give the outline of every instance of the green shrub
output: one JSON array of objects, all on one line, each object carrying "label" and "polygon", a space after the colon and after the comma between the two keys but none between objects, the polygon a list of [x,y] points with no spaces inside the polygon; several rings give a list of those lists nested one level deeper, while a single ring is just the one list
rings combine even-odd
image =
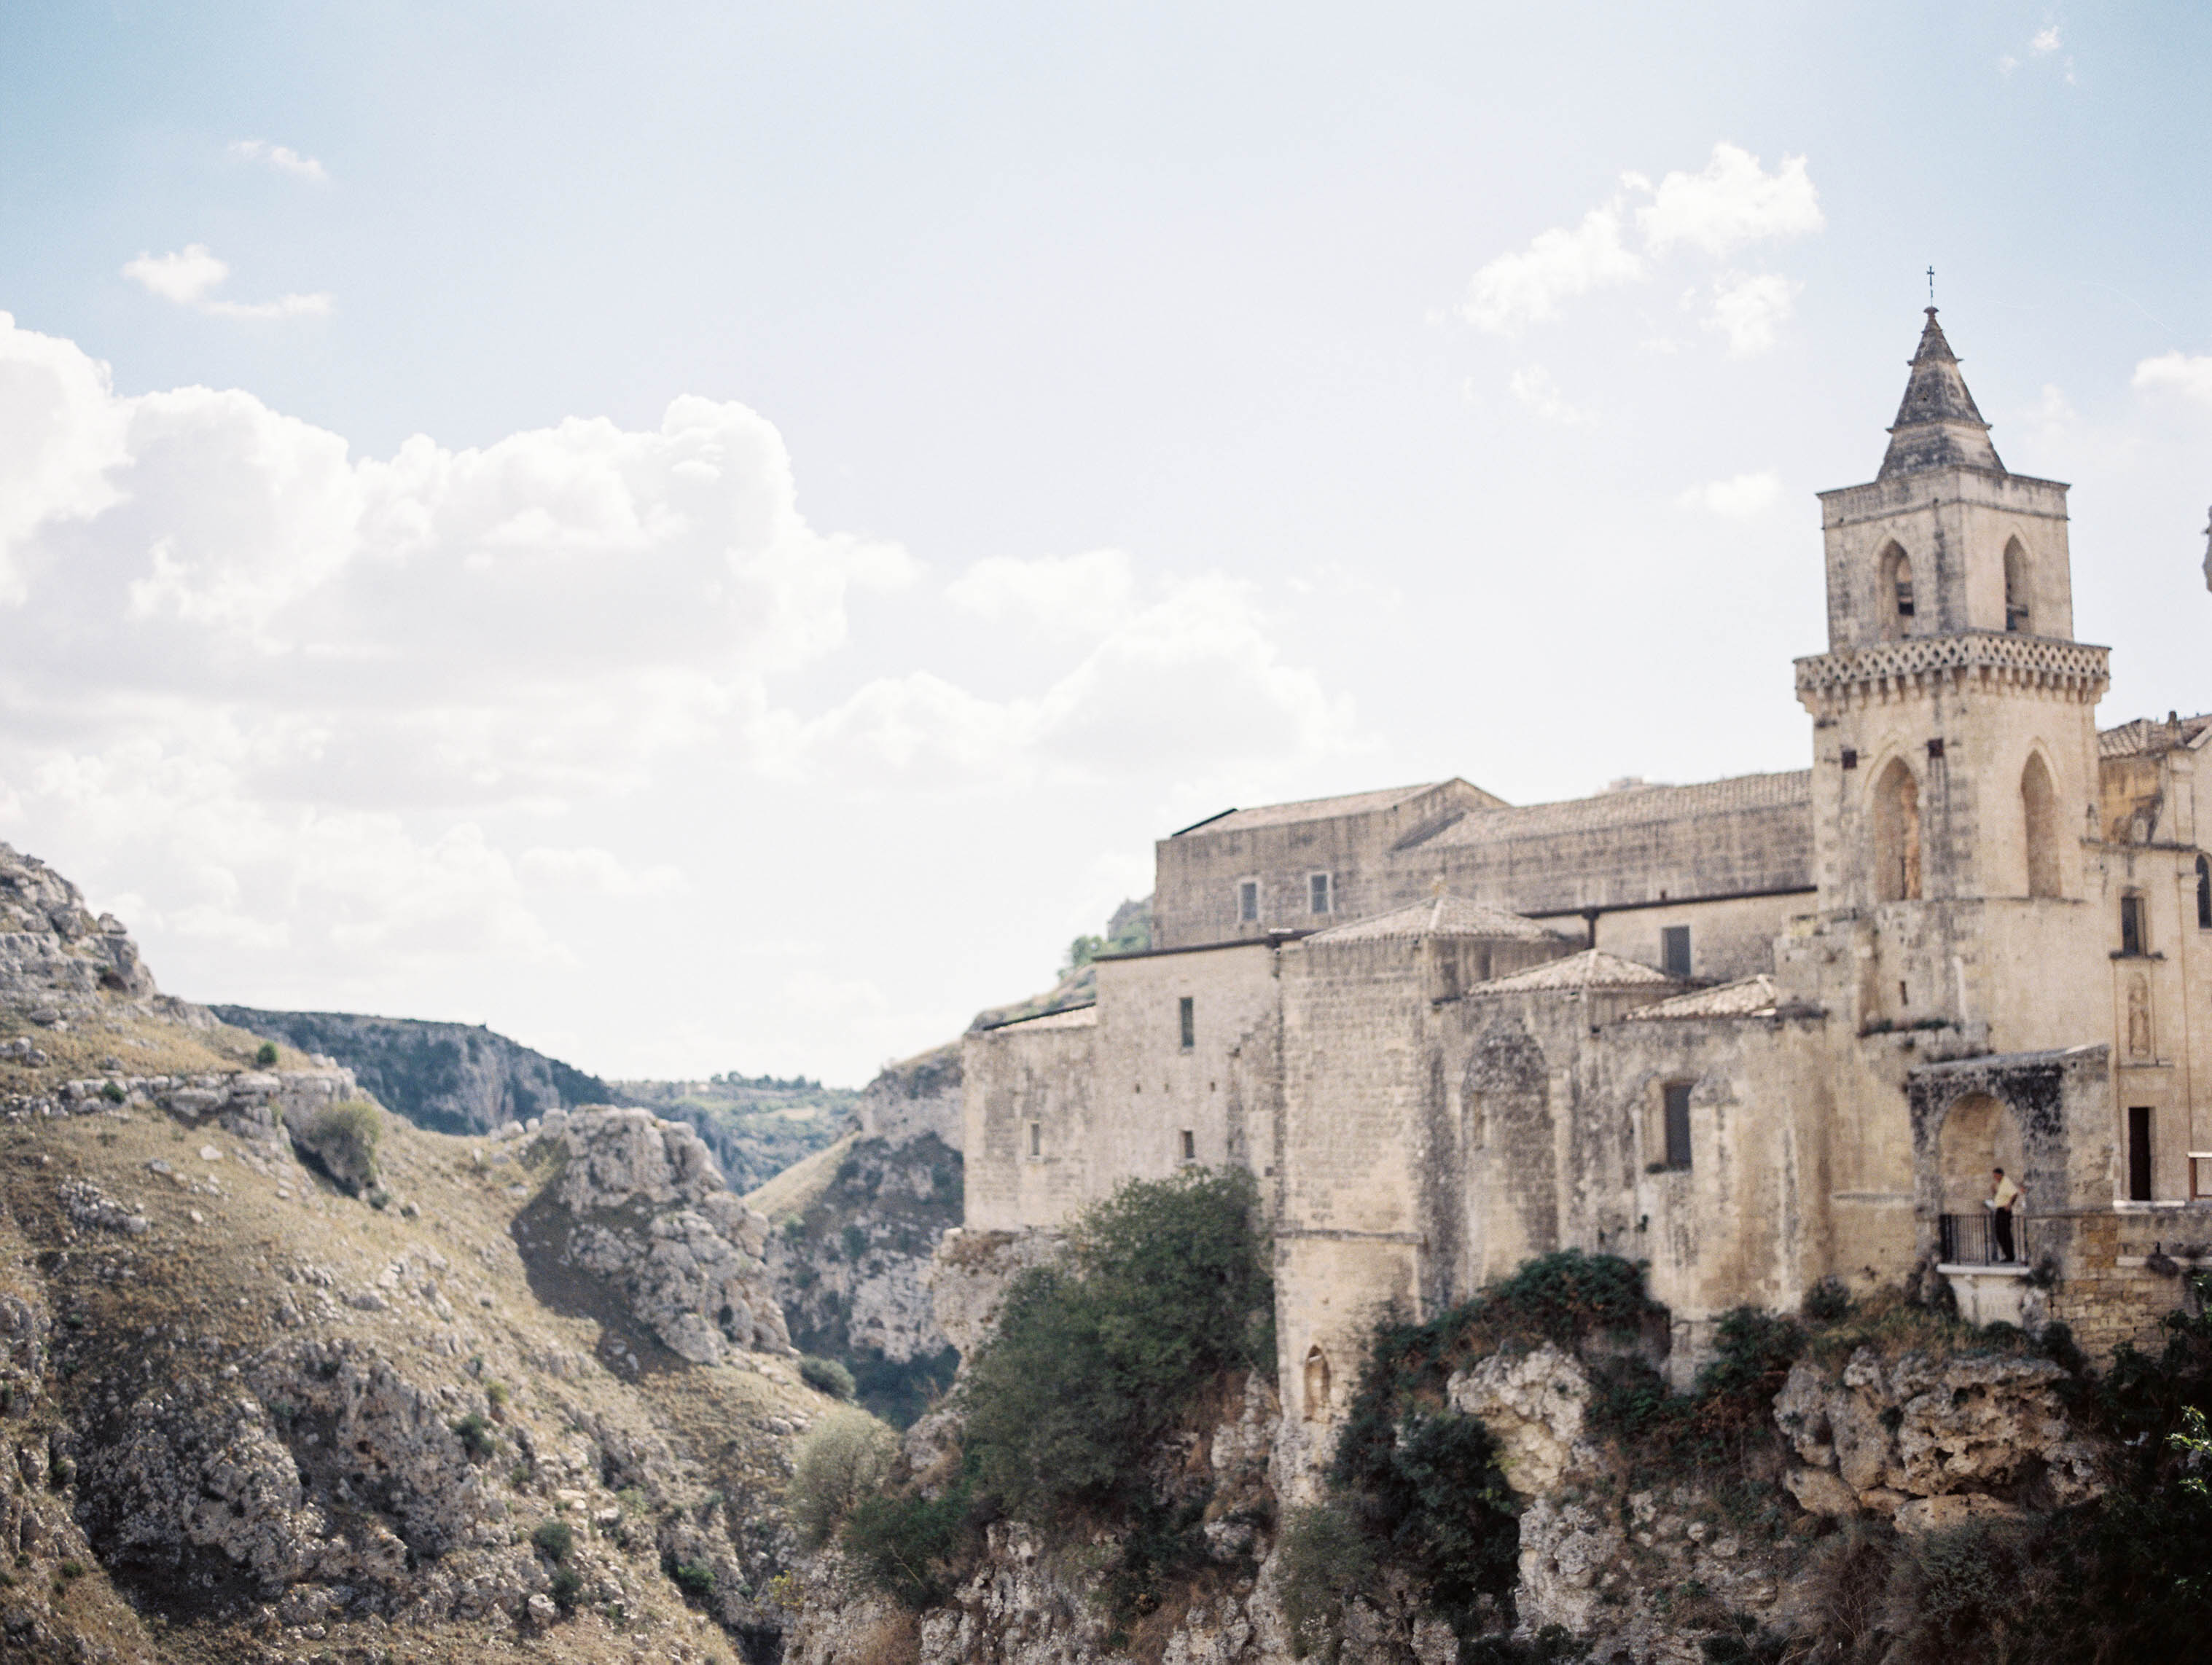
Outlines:
[{"label": "green shrub", "polygon": [[841,1238],[844,1256],[848,1261],[857,1263],[866,1253],[869,1244],[866,1233],[857,1224],[848,1224],[842,1229]]},{"label": "green shrub", "polygon": [[821,1420],[799,1443],[789,1494],[793,1518],[808,1547],[822,1545],[861,1501],[881,1493],[899,1450],[896,1434],[884,1424],[862,1411],[842,1411]]},{"label": "green shrub", "polygon": [[1376,1569],[1373,1547],[1341,1499],[1333,1498],[1317,1504],[1292,1509],[1285,1513],[1278,1542],[1277,1564],[1282,1605],[1294,1658],[1316,1655],[1333,1665],[1341,1648],[1344,1610],[1348,1601],[1365,1587]]},{"label": "green shrub", "polygon": [[496,1449],[496,1441],[484,1416],[480,1413],[470,1412],[452,1424],[451,1430],[459,1439],[466,1455],[473,1461],[481,1461],[489,1456]]},{"label": "green shrub", "polygon": [[799,1376],[808,1385],[823,1393],[839,1399],[850,1400],[854,1396],[856,1384],[851,1370],[836,1360],[809,1355],[802,1358],[799,1366]]},{"label": "green shrub", "polygon": [[712,1600],[716,1588],[716,1576],[712,1566],[702,1561],[675,1563],[670,1569],[669,1576],[687,1598],[703,1602]]},{"label": "green shrub", "polygon": [[377,1174],[374,1158],[384,1132],[384,1116],[375,1105],[365,1100],[337,1101],[311,1113],[289,1132],[295,1146],[320,1166],[331,1180],[357,1196],[375,1188]]},{"label": "green shrub", "polygon": [[550,1595],[563,1613],[572,1611],[583,1587],[583,1577],[574,1569],[565,1565],[556,1567],[550,1580]]},{"label": "green shrub", "polygon": [[105,1101],[112,1104],[120,1104],[125,1102],[127,1095],[120,1084],[111,1080],[104,1084],[100,1091],[100,1096]]},{"label": "green shrub", "polygon": [[509,1403],[510,1396],[509,1390],[501,1382],[495,1381],[486,1384],[484,1390],[487,1403],[492,1413],[495,1416],[502,1414]]},{"label": "green shrub", "polygon": [[565,1562],[573,1552],[575,1540],[574,1528],[566,1522],[555,1517],[540,1522],[532,1534],[531,1541],[537,1549],[556,1562]]},{"label": "green shrub", "polygon": [[917,1493],[873,1496],[860,1500],[847,1520],[841,1539],[849,1559],[866,1583],[916,1611],[944,1601],[951,1588],[952,1566],[973,1547],[972,1484],[965,1480],[933,1501]]},{"label": "green shrub", "polygon": [[1830,1275],[1819,1279],[1807,1292],[1802,1305],[1802,1315],[1807,1322],[1824,1325],[1839,1322],[1850,1315],[1851,1304],[1848,1289],[1841,1279]]},{"label": "green shrub", "polygon": [[1272,1371],[1273,1352],[1271,1260],[1251,1176],[1193,1169],[1163,1182],[1131,1182],[1077,1221],[1061,1258],[1015,1279],[1002,1304],[996,1336],[972,1361],[963,1392],[967,1449],[976,1461],[981,1488],[1011,1512],[1042,1522],[1079,1507],[1128,1514],[1151,1495],[1141,1469],[1146,1455],[1208,1386],[1234,1370]]},{"label": "green shrub", "polygon": [[279,1048],[274,1042],[264,1041],[257,1049],[254,1060],[257,1066],[264,1068],[273,1066],[279,1062]]}]

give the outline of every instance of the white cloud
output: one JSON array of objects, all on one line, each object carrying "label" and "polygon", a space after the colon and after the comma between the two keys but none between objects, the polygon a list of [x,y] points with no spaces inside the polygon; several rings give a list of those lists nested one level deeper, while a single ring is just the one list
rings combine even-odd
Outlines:
[{"label": "white cloud", "polygon": [[191,244],[183,250],[156,257],[144,252],[121,268],[122,274],[158,297],[185,306],[195,305],[228,277],[230,268],[204,244]]},{"label": "white cloud", "polygon": [[989,621],[1030,623],[1055,635],[1091,634],[1109,625],[1128,609],[1134,591],[1128,557],[1119,550],[1102,549],[1073,555],[1024,560],[1001,556],[978,561],[946,588],[947,598],[961,610]]},{"label": "white cloud", "polygon": [[[1650,197],[1633,215],[1644,244],[1641,254],[1627,246],[1624,236],[1626,194],[1588,211],[1575,228],[1553,228],[1537,234],[1525,249],[1498,256],[1476,271],[1460,311],[1469,322],[1491,333],[1514,337],[1531,324],[1559,318],[1565,301],[1598,290],[1642,282],[1652,274],[1652,262],[1683,246],[1720,258],[1750,244],[1818,232],[1825,223],[1804,156],[1787,156],[1769,173],[1756,156],[1725,141],[1717,144],[1702,173],[1669,172],[1655,188],[1645,176],[1632,173],[1620,177],[1625,193]],[[1777,290],[1778,279],[1730,279],[1739,295],[1729,314],[1741,319],[1742,329],[1729,325],[1732,352],[1757,351],[1768,343],[1796,285]]]},{"label": "white cloud", "polygon": [[1516,398],[1540,419],[1571,425],[1584,423],[1591,420],[1591,414],[1571,404],[1562,393],[1547,368],[1534,364],[1516,368],[1509,378],[1509,389]]},{"label": "white cloud", "polygon": [[1623,246],[1620,204],[1617,202],[1589,211],[1574,229],[1554,228],[1539,234],[1525,250],[1498,257],[1476,271],[1462,308],[1464,317],[1487,331],[1511,335],[1528,324],[1559,317],[1560,301],[1598,289],[1637,281],[1643,276],[1643,263]]},{"label": "white cloud", "polygon": [[1803,156],[1785,156],[1773,173],[1764,172],[1758,157],[1733,144],[1720,143],[1702,173],[1669,173],[1661,181],[1651,201],[1636,214],[1649,252],[1656,254],[1683,242],[1723,257],[1751,242],[1819,232],[1826,224]]},{"label": "white cloud", "polygon": [[416,968],[561,968],[592,900],[644,901],[694,889],[680,869],[606,829],[710,820],[742,844],[755,797],[795,781],[814,798],[1075,783],[1171,797],[1174,783],[1290,771],[1346,744],[1352,708],[1281,653],[1256,593],[1220,577],[1146,582],[1121,551],[977,562],[945,588],[949,605],[976,617],[1079,637],[1033,684],[988,699],[961,685],[967,666],[837,668],[854,599],[915,585],[921,569],[898,546],[818,531],[799,513],[793,463],[775,428],[743,405],[684,397],[645,429],[579,418],[459,451],[418,435],[381,459],[233,389],[117,394],[106,366],[0,313],[0,817],[102,894],[137,893],[157,967],[163,944],[228,969],[210,996],[289,987],[311,966],[320,1000],[381,999]]},{"label": "white cloud", "polygon": [[1350,704],[1328,696],[1311,671],[1284,664],[1248,586],[1215,574],[1179,580],[1110,623],[1085,656],[1042,692],[997,702],[980,697],[928,671],[872,681],[822,718],[787,726],[781,735],[783,767],[796,772],[849,770],[960,784],[1024,785],[1045,779],[1088,783],[1159,770],[1177,780],[1244,763],[1311,762],[1345,743],[1352,726]]},{"label": "white cloud", "polygon": [[2061,45],[2060,27],[2054,24],[2045,27],[2033,37],[2029,44],[2029,50],[2036,54],[2043,55],[2056,52]]},{"label": "white cloud", "polygon": [[524,850],[519,864],[522,878],[531,884],[560,890],[580,891],[619,900],[668,896],[684,888],[682,872],[670,865],[658,864],[635,872],[611,852],[595,845],[562,848],[538,846]]},{"label": "white cloud", "polygon": [[258,162],[276,171],[319,185],[328,184],[329,176],[323,164],[317,159],[301,155],[288,147],[257,138],[233,142],[227,149],[233,160]]},{"label": "white cloud", "polygon": [[1677,506],[1684,509],[1704,512],[1730,520],[1748,520],[1765,513],[1780,502],[1784,489],[1778,475],[1771,471],[1745,474],[1690,488],[1677,496]]},{"label": "white cloud", "polygon": [[2177,349],[2137,363],[2130,383],[2136,391],[2172,393],[2194,402],[2212,404],[2212,355],[2189,356]]},{"label": "white cloud", "polygon": [[1709,327],[1723,331],[1728,339],[1730,357],[1752,356],[1769,349],[1775,343],[1780,326],[1790,315],[1802,284],[1775,273],[1750,276],[1732,275],[1717,283]]},{"label": "white cloud", "polygon": [[191,244],[182,250],[157,257],[143,252],[122,267],[121,274],[161,299],[215,316],[244,320],[328,315],[334,306],[330,293],[287,294],[270,301],[249,303],[213,298],[211,292],[227,281],[230,267],[203,244]]}]

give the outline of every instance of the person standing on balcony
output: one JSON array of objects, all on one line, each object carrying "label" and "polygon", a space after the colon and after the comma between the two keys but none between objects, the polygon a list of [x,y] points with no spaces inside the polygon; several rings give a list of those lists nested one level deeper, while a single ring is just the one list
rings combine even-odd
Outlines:
[{"label": "person standing on balcony", "polygon": [[2014,1212],[2021,1199],[2021,1191],[2001,1167],[1992,1170],[1993,1190],[1984,1204],[1991,1212],[1996,1262],[2010,1263],[2016,1259],[2014,1233]]}]

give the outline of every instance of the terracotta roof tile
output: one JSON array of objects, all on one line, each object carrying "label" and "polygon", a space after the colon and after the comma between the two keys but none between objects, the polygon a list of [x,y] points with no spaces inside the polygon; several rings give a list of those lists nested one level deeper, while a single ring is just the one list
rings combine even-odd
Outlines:
[{"label": "terracotta roof tile", "polygon": [[1477,985],[1468,992],[1473,994],[1540,991],[1571,992],[1587,990],[1661,989],[1680,987],[1676,980],[1653,968],[1596,950],[1587,950],[1505,977]]},{"label": "terracotta roof tile", "polygon": [[1411,940],[1435,937],[1526,941],[1568,940],[1558,933],[1525,917],[1445,893],[1413,905],[1329,928],[1308,939],[1321,944],[1397,939]]}]

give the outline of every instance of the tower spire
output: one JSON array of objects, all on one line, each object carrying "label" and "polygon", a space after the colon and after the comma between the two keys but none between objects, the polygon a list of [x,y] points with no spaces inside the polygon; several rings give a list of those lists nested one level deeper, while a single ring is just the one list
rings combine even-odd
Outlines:
[{"label": "tower spire", "polygon": [[1937,310],[1932,304],[1925,309],[1927,322],[1910,366],[1911,373],[1878,479],[1933,469],[1961,465],[2000,472],[2005,471],[1989,437],[1989,426],[1981,416],[1960,371],[1959,365],[1937,319]]}]

